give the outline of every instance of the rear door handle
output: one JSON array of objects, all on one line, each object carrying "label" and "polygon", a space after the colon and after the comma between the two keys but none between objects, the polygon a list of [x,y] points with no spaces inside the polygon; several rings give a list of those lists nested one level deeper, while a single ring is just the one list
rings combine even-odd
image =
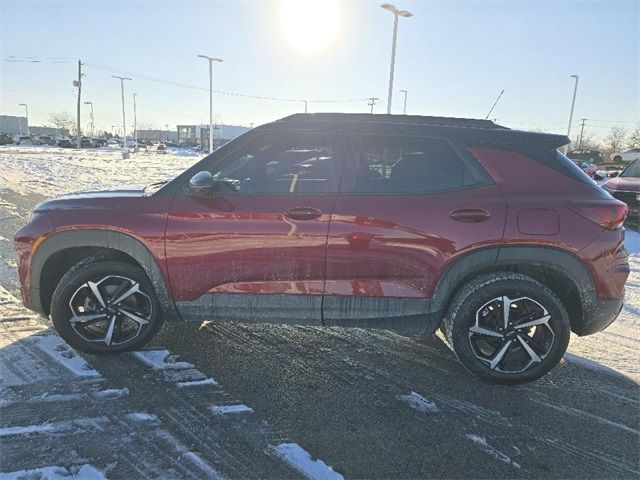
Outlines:
[{"label": "rear door handle", "polygon": [[485,221],[489,219],[491,215],[488,211],[481,209],[458,209],[450,212],[449,217],[454,220],[459,222],[472,223],[477,223]]},{"label": "rear door handle", "polygon": [[295,220],[303,220],[301,221],[313,220],[318,218],[323,214],[320,210],[310,207],[295,207],[285,211],[284,215],[288,218]]}]

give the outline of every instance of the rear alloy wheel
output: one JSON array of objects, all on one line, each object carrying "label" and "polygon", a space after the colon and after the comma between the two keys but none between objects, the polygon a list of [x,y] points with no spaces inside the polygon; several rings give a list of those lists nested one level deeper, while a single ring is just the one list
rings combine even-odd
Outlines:
[{"label": "rear alloy wheel", "polygon": [[555,294],[534,279],[520,274],[501,273],[483,276],[469,283],[455,297],[448,312],[446,324],[447,337],[459,359],[467,369],[481,378],[497,383],[521,383],[537,379],[549,371],[560,361],[568,345],[570,330],[569,321],[565,308]]},{"label": "rear alloy wheel", "polygon": [[137,348],[150,340],[159,328],[161,321],[158,303],[146,275],[138,267],[125,263],[105,260],[83,262],[69,271],[59,283],[52,300],[52,318],[58,332],[70,345],[89,353],[102,353],[117,352]]}]

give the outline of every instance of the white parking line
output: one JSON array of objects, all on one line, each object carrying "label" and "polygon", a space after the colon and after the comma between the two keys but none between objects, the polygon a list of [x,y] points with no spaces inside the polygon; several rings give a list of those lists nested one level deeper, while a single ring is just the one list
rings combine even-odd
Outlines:
[{"label": "white parking line", "polygon": [[309,479],[314,480],[344,480],[344,477],[320,460],[312,460],[311,455],[296,443],[283,443],[274,448],[275,453],[288,464],[293,468]]},{"label": "white parking line", "polygon": [[97,378],[102,376],[95,370],[80,356],[58,336],[54,334],[38,335],[29,337],[28,341],[33,343],[41,350],[47,354],[53,359],[77,376]]},{"label": "white parking line", "polygon": [[181,361],[179,362],[175,360],[175,356],[165,349],[158,349],[156,350],[145,350],[132,352],[134,356],[150,367],[157,370],[170,369],[177,370],[195,368],[191,363]]}]

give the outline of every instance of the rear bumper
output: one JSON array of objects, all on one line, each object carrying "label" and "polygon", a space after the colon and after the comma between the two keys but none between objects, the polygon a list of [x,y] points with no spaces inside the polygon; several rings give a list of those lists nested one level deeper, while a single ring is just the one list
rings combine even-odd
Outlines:
[{"label": "rear bumper", "polygon": [[624,304],[624,293],[620,299],[598,299],[594,292],[589,299],[583,299],[583,317],[581,322],[572,322],[572,331],[576,334],[580,336],[590,335],[601,331],[607,328],[618,316]]}]

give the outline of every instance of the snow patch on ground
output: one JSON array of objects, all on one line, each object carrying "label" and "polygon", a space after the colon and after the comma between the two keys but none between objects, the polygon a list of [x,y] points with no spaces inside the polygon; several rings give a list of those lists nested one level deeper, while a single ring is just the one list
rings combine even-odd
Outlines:
[{"label": "snow patch on ground", "polygon": [[81,465],[69,467],[51,466],[38,468],[30,470],[24,470],[7,473],[0,473],[0,480],[107,480],[101,471],[90,465]]},{"label": "snow patch on ground", "polygon": [[155,415],[144,412],[131,412],[133,413],[126,414],[126,418],[127,418],[133,421],[140,422],[146,422],[155,421],[158,419]]},{"label": "snow patch on ground", "polygon": [[33,342],[40,349],[75,375],[85,377],[98,378],[102,376],[95,370],[57,335],[52,334],[48,335],[41,335],[30,337],[29,341]]},{"label": "snow patch on ground", "polygon": [[92,418],[81,418],[70,421],[39,424],[25,426],[5,427],[0,429],[0,437],[20,435],[41,434],[65,432],[72,430],[84,430],[88,429],[101,430],[103,425],[109,422],[108,417],[96,417]]},{"label": "snow patch on ground", "polygon": [[516,469],[520,469],[521,467],[518,463],[514,462],[511,458],[488,443],[485,437],[483,437],[473,434],[466,434],[465,436],[477,445],[490,456],[501,462],[511,465]]},{"label": "snow patch on ground", "polygon": [[211,412],[217,415],[234,414],[253,413],[253,409],[247,405],[241,404],[234,404],[230,405],[213,405],[209,408]]},{"label": "snow patch on ground", "polygon": [[274,448],[276,455],[283,459],[289,465],[309,479],[314,480],[344,480],[344,477],[320,460],[312,460],[311,455],[299,445],[295,443],[283,443]]},{"label": "snow patch on ground", "polygon": [[207,379],[199,380],[187,381],[181,382],[177,382],[176,385],[179,388],[184,388],[196,386],[201,386],[210,385],[217,386],[218,384],[214,379],[210,378],[205,378]]},{"label": "snow patch on ground", "polygon": [[176,361],[176,356],[171,354],[167,349],[159,349],[157,350],[146,350],[133,352],[133,355],[148,366],[156,370],[171,369],[177,370],[194,368],[194,365],[187,362]]},{"label": "snow patch on ground", "polygon": [[408,395],[402,395],[397,398],[405,402],[412,408],[421,412],[426,413],[435,413],[440,411],[436,404],[426,399],[422,396],[415,392],[412,392]]},{"label": "snow patch on ground", "polygon": [[54,197],[65,193],[108,188],[115,188],[136,183],[142,185],[173,178],[192,165],[202,157],[194,152],[180,149],[171,149],[169,153],[147,152],[132,153],[130,159],[123,159],[120,147],[111,147],[95,149],[64,149],[55,147],[5,146],[0,148],[0,190],[7,188],[24,195],[36,193],[48,197]]},{"label": "snow patch on ground", "polygon": [[629,382],[635,383],[625,375],[614,369],[606,366],[596,361],[592,360],[567,352],[564,356],[564,360],[571,363],[581,366],[583,368],[599,373],[608,375]]}]

